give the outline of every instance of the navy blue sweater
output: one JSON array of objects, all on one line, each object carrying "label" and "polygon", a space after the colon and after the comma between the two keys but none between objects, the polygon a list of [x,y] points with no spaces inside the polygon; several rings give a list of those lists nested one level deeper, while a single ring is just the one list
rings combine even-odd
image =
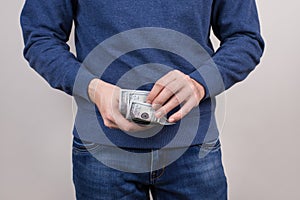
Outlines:
[{"label": "navy blue sweater", "polygon": [[[88,70],[84,70],[82,81],[79,88],[73,89],[76,77],[81,65],[90,52],[99,44],[108,38],[121,32],[136,28],[149,27],[159,27],[174,30],[189,36],[201,45],[213,59],[221,76],[221,81],[214,78],[215,71],[207,67],[200,72],[191,70],[188,63],[178,56],[163,51],[151,49],[142,49],[138,51],[130,52],[116,60],[100,78],[105,81],[115,84],[125,72],[136,66],[148,63],[160,63],[182,71],[189,75],[205,87],[206,95],[199,105],[201,117],[196,123],[198,127],[195,134],[192,144],[201,144],[205,138],[214,139],[218,137],[218,131],[214,116],[215,96],[236,83],[246,78],[259,62],[264,48],[264,43],[260,33],[259,23],[255,0],[133,0],[26,0],[21,16],[21,22],[25,44],[24,55],[30,64],[52,87],[63,91],[78,98],[86,104],[90,104],[87,91],[89,81],[98,75]],[[99,112],[97,112],[99,122],[107,137],[115,144],[123,147],[146,148],[160,148],[172,141],[179,127],[180,121],[174,126],[165,127],[157,134],[147,138],[137,138],[118,130],[110,130],[104,126]],[[80,137],[85,140],[103,143],[94,129],[90,129],[90,124],[85,122],[86,126],[79,133],[75,127],[73,132],[76,137]],[[76,57],[70,52],[67,43],[72,27],[74,21],[75,31]],[[215,52],[209,39],[211,28],[221,43],[220,48]],[[209,89],[205,80],[215,85]],[[152,86],[147,84],[143,89],[150,90]],[[186,134],[190,134],[189,129],[185,129]],[[86,114],[94,110],[85,110]],[[181,146],[180,142],[174,146]]]}]

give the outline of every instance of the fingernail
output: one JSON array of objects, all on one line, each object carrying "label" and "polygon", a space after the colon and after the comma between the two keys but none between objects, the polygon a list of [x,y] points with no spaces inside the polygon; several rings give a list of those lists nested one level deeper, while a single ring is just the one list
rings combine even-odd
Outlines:
[{"label": "fingernail", "polygon": [[147,100],[146,103],[151,104],[151,101],[149,100]]}]

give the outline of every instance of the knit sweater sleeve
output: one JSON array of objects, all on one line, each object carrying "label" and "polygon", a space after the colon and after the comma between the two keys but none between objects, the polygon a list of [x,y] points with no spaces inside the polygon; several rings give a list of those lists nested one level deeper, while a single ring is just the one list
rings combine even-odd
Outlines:
[{"label": "knit sweater sleeve", "polygon": [[[73,54],[69,51],[69,47],[67,44],[71,30],[76,6],[73,0],[26,0],[26,1],[21,14],[21,23],[25,45],[24,52],[24,56],[28,61],[31,67],[41,75],[52,87],[63,91],[71,95],[76,95],[88,100],[87,88],[91,79],[95,78],[95,76],[86,70],[82,70],[81,64]],[[72,91],[76,78],[80,78],[80,87],[76,87],[76,90]],[[80,77],[77,77],[79,69],[80,69]]]},{"label": "knit sweater sleeve", "polygon": [[215,96],[234,85],[236,83],[245,79],[248,75],[257,65],[260,61],[264,48],[264,42],[260,33],[260,28],[258,15],[255,0],[215,0],[213,4],[211,19],[211,25],[215,35],[220,41],[220,47],[212,57],[214,64],[210,64],[202,66],[198,70],[191,73],[190,76],[203,85],[206,91],[206,98]]}]

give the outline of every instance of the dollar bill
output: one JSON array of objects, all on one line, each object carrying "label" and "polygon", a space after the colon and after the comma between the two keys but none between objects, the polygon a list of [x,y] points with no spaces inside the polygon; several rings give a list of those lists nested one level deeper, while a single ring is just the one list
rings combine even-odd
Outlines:
[{"label": "dollar bill", "polygon": [[153,109],[151,104],[146,103],[146,100],[149,93],[149,91],[135,90],[129,90],[123,89],[120,91],[119,108],[119,109],[123,116],[127,119],[136,123],[146,125],[152,125],[156,124],[165,125],[172,125],[176,123],[172,123],[168,122],[166,117],[159,118],[155,117],[155,110]]},{"label": "dollar bill", "polygon": [[131,102],[130,108],[129,115],[127,118],[137,123],[142,124],[150,124],[155,122],[155,118],[152,106],[150,104],[138,102]]},{"label": "dollar bill", "polygon": [[130,107],[129,107],[132,101],[141,102],[145,103],[146,101],[146,99],[149,93],[149,91],[135,90],[133,90],[121,89],[120,94],[119,105],[119,109],[121,113],[125,116],[128,116],[128,112]]}]

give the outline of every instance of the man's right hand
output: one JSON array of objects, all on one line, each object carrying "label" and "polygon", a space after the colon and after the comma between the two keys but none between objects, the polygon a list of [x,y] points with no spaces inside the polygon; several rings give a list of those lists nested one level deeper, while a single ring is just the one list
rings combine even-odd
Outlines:
[{"label": "man's right hand", "polygon": [[104,125],[110,128],[115,129],[120,129],[127,132],[133,132],[142,131],[148,129],[149,127],[142,126],[135,124],[137,123],[130,122],[120,113],[119,108],[119,102],[120,88],[116,86],[103,81],[99,79],[93,79],[90,83],[88,89],[89,96],[92,102],[95,103],[104,121]]}]

